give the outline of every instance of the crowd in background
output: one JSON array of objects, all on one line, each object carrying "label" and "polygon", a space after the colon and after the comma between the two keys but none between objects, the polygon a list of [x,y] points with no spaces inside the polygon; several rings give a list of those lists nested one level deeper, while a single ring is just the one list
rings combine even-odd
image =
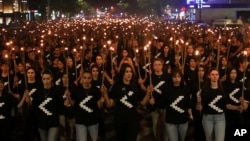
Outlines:
[{"label": "crowd in background", "polygon": [[[250,98],[250,69],[248,64],[250,53],[250,41],[248,28],[233,28],[205,26],[182,21],[163,21],[154,19],[134,17],[126,19],[102,19],[49,21],[42,23],[29,22],[18,28],[1,29],[0,114],[0,140],[6,141],[10,140],[12,131],[18,124],[23,132],[23,140],[59,141],[68,140],[86,141],[88,134],[93,141],[100,140],[105,140],[104,113],[111,112],[114,116],[114,129],[116,133],[115,141],[136,141],[140,126],[139,122],[143,117],[145,112],[149,112],[152,120],[152,130],[155,141],[176,141],[180,140],[209,141],[215,140],[220,141],[228,140],[232,135],[231,130],[242,125],[250,125],[250,110],[248,106]],[[194,127],[192,132],[190,126]]]}]

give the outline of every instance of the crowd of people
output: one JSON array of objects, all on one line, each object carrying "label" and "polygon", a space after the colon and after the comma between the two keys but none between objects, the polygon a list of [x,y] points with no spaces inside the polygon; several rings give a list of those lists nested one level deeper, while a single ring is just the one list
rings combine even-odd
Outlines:
[{"label": "crowd of people", "polygon": [[248,107],[250,99],[250,68],[248,64],[250,53],[249,34],[248,29],[234,28],[222,28],[206,27],[183,21],[162,21],[158,19],[132,17],[125,19],[104,19],[70,20],[49,21],[42,23],[28,22],[18,29],[1,29],[0,112],[0,141],[9,141],[15,127],[20,126],[23,133],[21,140],[26,141],[63,141],[67,140],[86,141],[90,139],[94,141],[105,140],[105,112],[113,113],[114,119],[115,141],[136,141],[140,126],[140,121],[146,113],[150,114],[152,121],[152,133],[155,141],[183,141],[187,140],[202,141],[225,141],[232,136],[231,130],[242,125],[250,125],[250,108]]}]

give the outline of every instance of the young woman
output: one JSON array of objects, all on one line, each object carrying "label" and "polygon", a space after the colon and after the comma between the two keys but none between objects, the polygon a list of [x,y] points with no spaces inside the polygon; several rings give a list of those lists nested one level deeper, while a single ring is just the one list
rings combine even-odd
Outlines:
[{"label": "young woman", "polygon": [[[102,84],[102,79],[101,75],[100,75],[98,70],[98,66],[94,64],[94,65],[91,66],[90,71],[91,69],[92,78],[92,82],[91,82],[93,86],[99,89],[101,88]],[[98,132],[99,138],[100,141],[105,141],[105,131],[106,133],[105,129],[104,116],[104,108],[102,108],[101,110],[100,108],[99,124]]]},{"label": "young woman", "polygon": [[[97,141],[98,133],[98,125],[100,113],[99,108],[102,107],[103,103],[104,103],[104,99],[101,92],[97,87],[92,85],[91,83],[92,79],[92,76],[90,72],[86,71],[82,73],[81,80],[81,85],[79,85],[74,96],[75,100],[76,113],[75,117],[76,125],[76,140],[79,141],[87,141],[87,133],[89,132],[90,136],[93,141]],[[107,92],[104,92],[105,95],[107,95]]]},{"label": "young woman", "polygon": [[198,78],[197,77],[197,63],[195,57],[190,57],[189,60],[188,64],[190,65],[186,65],[186,67],[184,69],[184,76],[185,82],[187,85],[188,86],[191,88],[192,85],[196,82],[197,82]]},{"label": "young woman", "polygon": [[[66,140],[66,135],[70,135],[68,137],[68,139],[73,140],[73,135],[75,127],[75,123],[74,116],[75,116],[74,109],[73,104],[74,106],[74,101],[73,96],[75,92],[76,88],[75,84],[73,83],[69,83],[68,75],[65,73],[62,74],[61,82],[62,82],[59,88],[60,88],[61,92],[62,92],[61,95],[60,95],[63,100],[63,106],[64,104],[62,111],[60,111],[59,121],[60,127],[60,141],[62,141]],[[67,125],[69,126],[68,130],[66,130]],[[65,132],[68,131],[67,133]]]},{"label": "young woman", "polygon": [[35,111],[31,105],[32,102],[34,98],[42,87],[42,82],[41,84],[40,79],[35,70],[35,68],[28,68],[26,71],[26,76],[23,76],[27,78],[27,82],[22,82],[27,84],[27,88],[25,88],[22,98],[18,104],[18,108],[22,109],[23,120],[23,124],[24,134],[23,136],[24,140],[30,141],[36,139],[40,138],[39,137],[36,124],[35,123]]},{"label": "young woman", "polygon": [[139,128],[139,115],[137,111],[137,108],[139,104],[145,106],[149,100],[150,94],[152,91],[152,89],[148,89],[147,94],[146,94],[143,99],[143,94],[134,78],[134,72],[132,67],[128,64],[124,63],[125,64],[122,64],[121,68],[118,74],[118,79],[113,86],[110,93],[110,101],[106,96],[105,98],[108,107],[114,106],[114,120],[116,135],[116,141],[136,141]]},{"label": "young woman", "polygon": [[173,71],[171,77],[171,81],[166,93],[164,103],[166,106],[166,110],[167,112],[165,120],[166,124],[166,128],[169,140],[172,141],[179,141],[177,140],[184,141],[185,139],[186,134],[188,127],[188,123],[189,117],[192,118],[191,108],[190,104],[189,91],[185,85],[184,84],[183,76],[182,75],[180,71]]},{"label": "young woman", "polygon": [[226,72],[228,66],[227,65],[227,58],[223,56],[222,58],[221,56],[219,67],[219,69],[220,81],[223,82],[226,80],[226,75],[227,77]]},{"label": "young woman", "polygon": [[163,50],[162,48],[162,52],[160,56],[160,57],[164,62],[164,71],[168,70],[167,69],[167,66],[172,66],[173,65],[173,61],[174,53],[173,55],[174,52],[170,49],[169,45],[164,45]]},{"label": "young woman", "polygon": [[[227,75],[228,76],[226,81],[223,84],[224,87],[228,89],[225,89],[226,103],[226,121],[227,131],[226,138],[228,139],[226,140],[230,140],[230,138],[227,138],[228,137],[230,137],[230,129],[237,126],[241,125],[243,121],[242,120],[242,115],[241,115],[244,109],[242,103],[242,83],[238,82],[236,78],[237,78],[237,69],[233,68],[230,68]],[[246,93],[246,91],[243,92]]]},{"label": "young woman", "polygon": [[17,102],[13,95],[9,94],[5,89],[4,91],[4,82],[0,77],[0,140],[3,141],[7,141],[11,140],[11,134],[13,126],[13,124],[11,114],[12,108],[16,106]]},{"label": "young woman", "polygon": [[[167,138],[164,130],[164,128],[158,126],[164,124],[165,114],[165,109],[164,105],[163,100],[166,94],[167,89],[167,85],[169,82],[169,78],[167,73],[163,71],[163,66],[164,64],[162,60],[160,59],[156,59],[154,60],[153,61],[153,73],[151,74],[152,82],[150,82],[150,78],[147,79],[145,83],[147,87],[150,87],[155,90],[152,92],[151,97],[152,100],[149,101],[150,105],[149,107],[151,111],[151,116],[153,125],[153,132],[155,140],[162,140],[159,138]],[[147,88],[143,88],[143,86],[141,87],[145,90]],[[153,100],[153,104],[152,102]]]},{"label": "young woman", "polygon": [[59,114],[62,109],[63,105],[63,99],[59,96],[62,92],[54,86],[53,85],[53,79],[52,72],[48,70],[45,70],[42,74],[42,79],[43,87],[39,90],[38,94],[34,96],[32,103],[33,108],[34,108],[36,115],[36,121],[38,128],[38,129],[40,136],[41,141],[55,141],[58,139],[59,123]]},{"label": "young woman", "polygon": [[192,84],[190,85],[192,86],[190,91],[191,93],[191,100],[192,112],[194,120],[194,128],[193,137],[192,137],[194,141],[198,141],[205,140],[205,136],[204,131],[202,125],[202,113],[200,111],[196,110],[197,98],[200,94],[201,90],[203,87],[206,81],[207,75],[206,76],[206,71],[204,66],[199,66],[197,70],[198,70],[198,80]]},{"label": "young woman", "polygon": [[225,110],[225,106],[226,102],[225,97],[225,92],[222,86],[219,81],[219,74],[218,70],[214,69],[211,69],[208,73],[208,78],[207,82],[204,86],[201,93],[197,98],[197,107],[196,105],[197,110],[202,111],[203,114],[202,123],[207,141],[209,141],[213,140],[213,133],[214,133],[216,141],[224,141],[225,135],[225,129],[226,125],[225,114],[224,115]]},{"label": "young woman", "polygon": [[94,64],[93,64],[90,69],[91,70],[92,78],[92,85],[93,85],[100,89],[102,84],[102,78],[100,73],[99,72],[98,66]]}]

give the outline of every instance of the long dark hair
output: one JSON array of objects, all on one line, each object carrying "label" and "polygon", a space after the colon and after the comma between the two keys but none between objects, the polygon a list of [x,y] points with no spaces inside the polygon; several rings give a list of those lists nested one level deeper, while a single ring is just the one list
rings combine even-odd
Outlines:
[{"label": "long dark hair", "polygon": [[28,67],[25,72],[26,73],[25,77],[27,78],[27,74],[28,70],[33,70],[35,73],[35,82],[39,84],[39,85],[43,83],[42,82],[41,76],[34,67]]},{"label": "long dark hair", "polygon": [[176,69],[172,71],[171,76],[170,75],[171,81],[170,82],[171,86],[174,86],[172,78],[176,76],[176,75],[180,75],[181,76],[181,80],[180,85],[181,87],[185,87],[184,78],[183,74],[182,74],[181,70],[177,69]]},{"label": "long dark hair", "polygon": [[237,69],[234,67],[232,67],[228,69],[226,73],[227,78],[226,79],[227,82],[231,82],[230,73],[234,70],[235,70],[237,75],[238,75]]},{"label": "long dark hair", "polygon": [[135,83],[135,76],[132,66],[126,63],[122,64],[122,65],[119,72],[118,73],[117,82],[119,83],[123,83],[123,77],[125,73],[126,69],[126,68],[130,68],[132,71],[132,78],[130,82],[130,84]]}]

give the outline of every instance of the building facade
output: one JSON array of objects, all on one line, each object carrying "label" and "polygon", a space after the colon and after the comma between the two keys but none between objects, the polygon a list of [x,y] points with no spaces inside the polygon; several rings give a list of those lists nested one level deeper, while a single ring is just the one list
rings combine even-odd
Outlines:
[{"label": "building facade", "polygon": [[8,24],[19,22],[23,20],[27,20],[29,15],[28,13],[29,13],[27,0],[0,0],[0,24],[5,25],[10,25]]},{"label": "building facade", "polygon": [[200,21],[211,23],[213,20],[218,19],[228,18],[229,19],[236,19],[240,18],[241,19],[245,22],[250,22],[250,0],[187,0],[188,11],[188,15],[187,17],[189,20]]}]

